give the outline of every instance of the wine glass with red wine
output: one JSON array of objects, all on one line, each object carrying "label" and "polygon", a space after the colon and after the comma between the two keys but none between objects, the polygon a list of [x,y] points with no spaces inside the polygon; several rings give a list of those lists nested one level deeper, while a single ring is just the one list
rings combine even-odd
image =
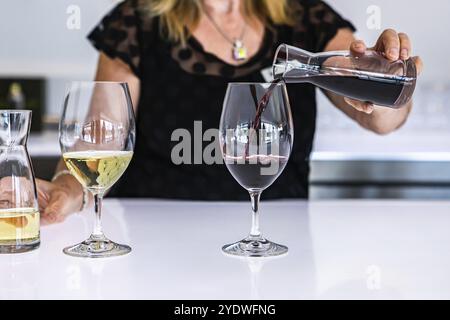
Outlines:
[{"label": "wine glass with red wine", "polygon": [[241,241],[224,246],[222,250],[226,253],[231,255],[249,257],[265,257],[282,255],[288,252],[288,247],[270,241],[263,237],[259,225],[259,202],[261,193],[277,179],[287,164],[291,152],[293,141],[293,128],[292,117],[286,88],[284,82],[275,82],[273,83],[230,83],[227,90],[220,123],[220,141],[222,154],[227,168],[240,185],[249,192],[252,206],[252,226],[249,235]]}]

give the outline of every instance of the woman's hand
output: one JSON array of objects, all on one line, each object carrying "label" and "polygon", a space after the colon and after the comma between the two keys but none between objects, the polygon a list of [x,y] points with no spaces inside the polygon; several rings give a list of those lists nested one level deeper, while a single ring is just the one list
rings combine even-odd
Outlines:
[{"label": "woman's hand", "polygon": [[[42,223],[47,224],[60,223],[64,221],[68,215],[79,211],[82,205],[82,199],[83,195],[81,187],[71,186],[65,183],[50,182],[38,179],[36,179],[38,197],[39,209],[41,215]],[[62,180],[67,177],[62,177],[57,180]],[[67,176],[70,180],[74,177]]]},{"label": "woman's hand", "polygon": [[[400,59],[405,60],[409,59],[411,57],[412,49],[412,43],[408,36],[404,33],[398,33],[394,30],[387,28],[380,36],[375,46],[369,49],[382,53],[388,60],[395,61]],[[373,104],[348,98],[345,98],[345,101],[354,108],[359,111],[369,114],[373,112],[375,107]],[[364,42],[360,40],[351,42],[350,50],[355,54],[364,54],[367,48]],[[414,57],[414,59],[419,75],[422,70],[423,66],[422,60],[418,57]]]}]

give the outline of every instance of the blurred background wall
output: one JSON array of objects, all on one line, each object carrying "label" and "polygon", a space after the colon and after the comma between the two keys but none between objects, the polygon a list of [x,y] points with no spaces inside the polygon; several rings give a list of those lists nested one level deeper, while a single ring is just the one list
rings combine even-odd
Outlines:
[{"label": "blurred background wall", "polygon": [[[88,79],[92,78],[97,55],[84,37],[106,12],[120,1],[110,0],[2,0],[0,4],[0,38],[2,42],[0,49],[0,75],[37,75],[51,78]],[[381,29],[391,27],[408,33],[414,41],[415,53],[420,54],[427,63],[421,82],[434,81],[448,81],[450,77],[450,61],[447,56],[450,49],[450,43],[448,39],[450,2],[445,0],[414,1],[402,0],[360,0],[356,1],[346,0],[331,0],[327,2],[343,15],[352,21],[358,29],[358,37],[366,40],[368,44],[373,44],[381,30],[372,30],[367,27],[367,22],[370,17],[366,9],[375,4],[381,9]],[[66,26],[68,15],[67,10],[73,4],[81,9],[81,25],[79,30],[69,30]],[[58,103],[51,101],[48,106],[50,114],[57,113]]]},{"label": "blurred background wall", "polygon": [[[434,197],[445,198],[450,196],[450,114],[448,104],[450,97],[450,60],[447,56],[450,49],[450,39],[448,41],[450,1],[442,0],[417,1],[393,0],[328,0],[329,4],[354,23],[358,30],[357,36],[372,46],[383,29],[392,28],[408,33],[413,40],[415,53],[420,54],[425,62],[425,69],[418,84],[415,107],[406,126],[388,137],[379,137],[361,129],[332,107],[323,96],[319,97],[318,133],[316,137],[312,176],[312,197],[329,197]],[[46,100],[46,119],[55,121],[59,116],[66,80],[93,79],[97,56],[96,52],[86,40],[85,36],[107,11],[120,1],[114,0],[1,0],[0,5],[0,77],[43,77],[47,79]],[[80,29],[69,29],[66,24],[73,9],[80,8],[81,20]],[[373,19],[379,8],[380,30],[374,28]]]}]

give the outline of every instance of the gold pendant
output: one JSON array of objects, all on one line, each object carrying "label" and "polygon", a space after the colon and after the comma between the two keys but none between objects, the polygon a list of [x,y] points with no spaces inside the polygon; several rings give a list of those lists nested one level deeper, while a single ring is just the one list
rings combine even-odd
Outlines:
[{"label": "gold pendant", "polygon": [[241,40],[237,40],[234,42],[233,49],[233,57],[236,61],[240,61],[248,59],[247,58],[247,49],[245,48]]}]

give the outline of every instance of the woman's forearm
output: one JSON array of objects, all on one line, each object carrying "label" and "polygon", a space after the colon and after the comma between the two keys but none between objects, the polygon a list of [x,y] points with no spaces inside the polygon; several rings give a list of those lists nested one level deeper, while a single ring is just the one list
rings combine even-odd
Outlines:
[{"label": "woman's forearm", "polygon": [[405,123],[412,108],[412,102],[410,102],[406,105],[398,109],[394,109],[385,107],[374,106],[372,114],[368,114],[357,110],[345,101],[344,97],[338,95],[328,91],[325,91],[326,96],[330,99],[331,102],[348,116],[356,121],[363,127],[378,134],[387,134],[392,132],[401,127]]}]

